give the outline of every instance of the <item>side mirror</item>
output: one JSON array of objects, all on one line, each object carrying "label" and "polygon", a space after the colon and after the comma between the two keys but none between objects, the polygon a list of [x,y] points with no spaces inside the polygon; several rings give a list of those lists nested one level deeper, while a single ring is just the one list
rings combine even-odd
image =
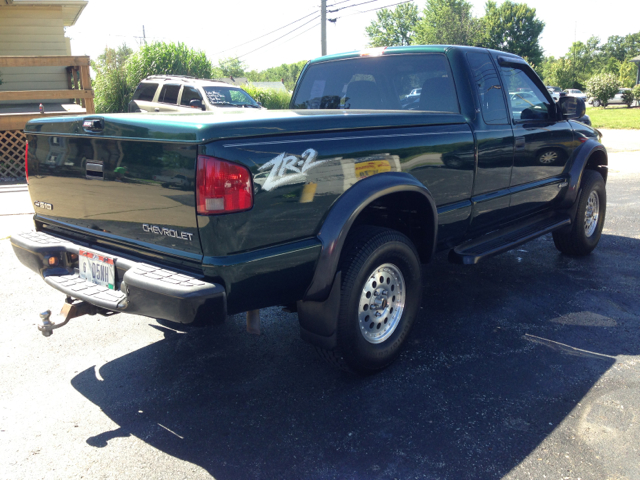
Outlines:
[{"label": "side mirror", "polygon": [[202,110],[204,110],[205,109],[201,99],[192,99],[189,104],[191,108],[198,108]]},{"label": "side mirror", "polygon": [[560,111],[562,115],[563,119],[576,119],[580,118],[584,116],[586,112],[586,108],[585,103],[581,98],[569,96],[562,96],[557,103]]}]

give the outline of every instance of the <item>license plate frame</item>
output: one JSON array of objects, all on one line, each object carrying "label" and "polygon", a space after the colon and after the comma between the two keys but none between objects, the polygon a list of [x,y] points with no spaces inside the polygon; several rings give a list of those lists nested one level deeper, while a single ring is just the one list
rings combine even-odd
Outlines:
[{"label": "license plate frame", "polygon": [[89,251],[84,249],[79,249],[79,273],[80,277],[94,284],[108,288],[115,291],[115,262],[113,258],[108,256]]}]

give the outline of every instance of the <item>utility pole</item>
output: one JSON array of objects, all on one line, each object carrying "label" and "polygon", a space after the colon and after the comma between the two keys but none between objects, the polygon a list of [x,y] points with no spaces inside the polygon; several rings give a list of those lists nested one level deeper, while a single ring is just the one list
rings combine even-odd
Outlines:
[{"label": "utility pole", "polygon": [[327,55],[326,40],[326,0],[321,0],[321,55],[323,56]]},{"label": "utility pole", "polygon": [[143,39],[145,46],[146,44],[146,39],[145,28],[143,24]]}]

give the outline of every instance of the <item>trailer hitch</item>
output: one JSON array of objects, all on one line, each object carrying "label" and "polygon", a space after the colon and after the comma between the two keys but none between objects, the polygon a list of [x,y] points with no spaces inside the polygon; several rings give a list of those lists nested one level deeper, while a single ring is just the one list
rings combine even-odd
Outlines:
[{"label": "trailer hitch", "polygon": [[41,324],[38,326],[38,330],[46,337],[51,336],[54,330],[65,325],[73,318],[85,315],[96,315],[94,314],[110,315],[116,313],[96,306],[83,301],[79,301],[75,300],[71,297],[67,296],[60,314],[64,319],[60,322],[55,323],[51,321],[51,310],[40,313]]}]

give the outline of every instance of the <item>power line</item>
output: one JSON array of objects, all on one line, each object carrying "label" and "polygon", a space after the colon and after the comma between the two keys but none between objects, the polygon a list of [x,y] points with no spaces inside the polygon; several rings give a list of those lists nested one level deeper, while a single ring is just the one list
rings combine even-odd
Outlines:
[{"label": "power line", "polygon": [[327,7],[332,7],[340,4],[345,3],[349,1],[355,1],[353,0],[342,0],[342,1],[334,3],[330,5],[327,5]]},{"label": "power line", "polygon": [[316,23],[316,24],[300,33],[284,41],[283,43],[286,43],[296,38],[313,29],[321,25],[319,24],[321,23]]},{"label": "power line", "polygon": [[345,6],[337,9],[328,11],[328,13],[334,13],[344,9],[351,8],[357,6],[375,2],[380,0],[369,0],[361,3],[350,5]]},{"label": "power line", "polygon": [[317,16],[308,21],[292,30],[277,38],[268,43],[261,46],[249,52],[244,54],[237,57],[235,58],[242,58],[275,42],[286,36],[287,36],[311,22],[316,20],[321,17],[318,14]]},{"label": "power line", "polygon": [[[287,27],[300,21],[312,15],[317,14],[317,12],[313,12],[300,18],[292,22],[278,28],[272,31],[267,33],[248,41],[230,48],[224,50],[216,53],[212,54],[213,57],[220,54],[243,46],[253,42]],[[307,23],[303,24],[304,25]]]},{"label": "power line", "polygon": [[365,13],[382,9],[399,5],[408,3],[412,3],[413,0],[406,0],[401,2],[380,7],[376,7],[376,8],[363,11],[360,11],[341,16],[334,19],[329,20],[335,23],[335,20],[346,17]]}]

